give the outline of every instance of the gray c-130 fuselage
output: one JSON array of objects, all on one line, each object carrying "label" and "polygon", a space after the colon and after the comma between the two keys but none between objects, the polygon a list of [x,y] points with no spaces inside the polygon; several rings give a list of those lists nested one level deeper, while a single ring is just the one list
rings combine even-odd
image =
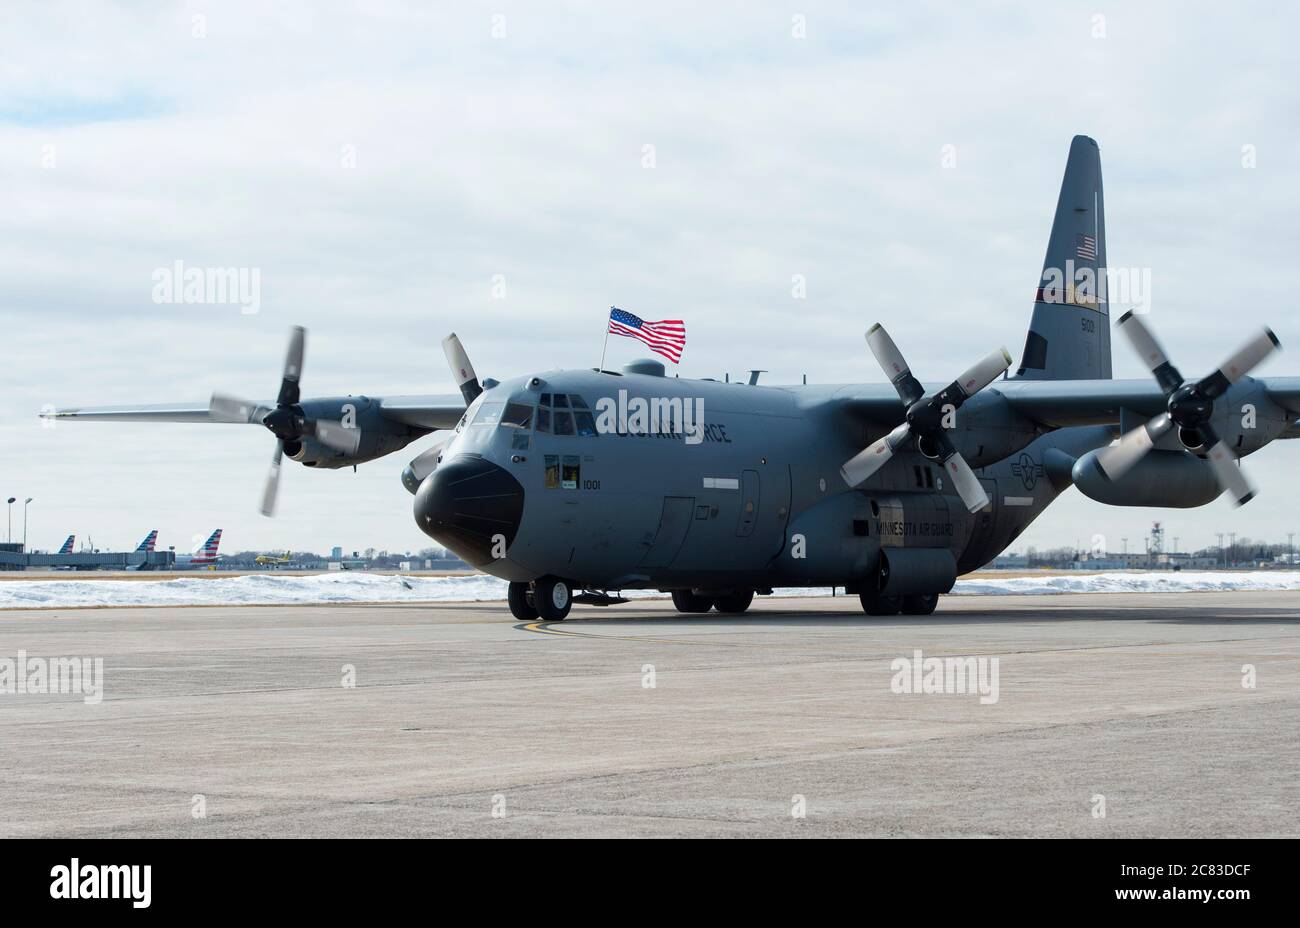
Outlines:
[{"label": "gray c-130 fuselage", "polygon": [[[862,436],[893,424],[861,422],[837,386],[768,387],[664,377],[654,361],[627,372],[565,371],[515,379],[490,387],[473,402],[433,472],[419,486],[414,512],[421,529],[479,569],[517,583],[557,575],[579,589],[614,591],[627,589],[768,590],[778,586],[840,586],[855,591],[878,580],[883,560],[893,568],[898,592],[947,592],[957,572],[974,569],[995,557],[1070,483],[1070,469],[1078,455],[1109,443],[1115,432],[1106,426],[1063,429],[1047,434],[1015,414],[992,391],[974,398],[963,410],[952,439],[976,468],[990,503],[981,512],[968,512],[936,461],[917,452],[902,452],[863,486],[851,489],[840,475],[840,464],[862,445]],[[656,424],[649,412],[655,410],[703,410],[701,420],[674,413]],[[923,572],[920,578],[896,577],[900,569]]]}]

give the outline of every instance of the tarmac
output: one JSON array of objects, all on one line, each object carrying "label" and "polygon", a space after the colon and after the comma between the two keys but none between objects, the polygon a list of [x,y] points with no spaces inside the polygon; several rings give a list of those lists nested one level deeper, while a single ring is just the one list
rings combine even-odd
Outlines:
[{"label": "tarmac", "polygon": [[[97,704],[78,694],[0,693],[0,836],[29,836],[793,836],[938,836],[1253,837],[1300,834],[1300,593],[1257,593],[944,597],[932,617],[865,617],[854,599],[760,599],[745,617],[678,616],[666,601],[638,601],[607,609],[578,606],[564,624],[519,623],[499,604],[140,608],[0,612],[0,658],[102,657],[104,694]],[[997,690],[954,692],[897,692],[917,649],[924,658],[982,657],[987,684],[997,658]]]}]

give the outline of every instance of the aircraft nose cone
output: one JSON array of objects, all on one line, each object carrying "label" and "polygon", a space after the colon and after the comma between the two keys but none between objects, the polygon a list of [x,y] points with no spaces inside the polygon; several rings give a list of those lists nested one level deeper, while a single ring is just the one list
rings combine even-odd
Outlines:
[{"label": "aircraft nose cone", "polygon": [[522,485],[504,468],[479,457],[459,456],[443,463],[419,485],[414,502],[414,517],[421,530],[472,566],[480,567],[500,557],[502,543],[507,552],[517,533],[523,513],[524,493]]}]

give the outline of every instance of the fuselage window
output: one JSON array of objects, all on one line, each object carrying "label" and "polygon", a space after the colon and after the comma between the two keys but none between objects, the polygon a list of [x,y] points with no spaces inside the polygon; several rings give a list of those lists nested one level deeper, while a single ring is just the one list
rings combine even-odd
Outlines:
[{"label": "fuselage window", "polygon": [[914,465],[914,477],[917,488],[923,488],[924,485],[920,466]]},{"label": "fuselage window", "polygon": [[580,482],[580,455],[563,455],[563,467],[561,479],[561,486],[565,489],[577,489]]},{"label": "fuselage window", "polygon": [[931,489],[934,488],[934,480],[932,468],[928,464],[925,468],[926,487]]},{"label": "fuselage window", "polygon": [[545,455],[545,487],[548,489],[554,489],[560,487],[560,473],[559,456],[555,455]]}]

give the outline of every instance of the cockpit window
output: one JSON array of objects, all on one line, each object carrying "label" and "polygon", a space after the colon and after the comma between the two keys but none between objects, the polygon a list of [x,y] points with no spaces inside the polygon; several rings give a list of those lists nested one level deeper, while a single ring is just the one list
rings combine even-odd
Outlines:
[{"label": "cockpit window", "polygon": [[529,429],[532,425],[533,407],[523,403],[511,402],[506,405],[500,421],[501,427],[506,428]]},{"label": "cockpit window", "polygon": [[[594,437],[598,434],[594,417],[582,396],[557,394],[542,394],[537,408],[536,429],[537,433],[552,433],[558,436],[571,436]],[[505,414],[505,419],[510,419],[511,415],[509,407]]]},{"label": "cockpit window", "polygon": [[500,421],[505,404],[497,402],[498,403],[484,403],[471,418],[470,423],[471,427],[492,427],[497,425]]}]

